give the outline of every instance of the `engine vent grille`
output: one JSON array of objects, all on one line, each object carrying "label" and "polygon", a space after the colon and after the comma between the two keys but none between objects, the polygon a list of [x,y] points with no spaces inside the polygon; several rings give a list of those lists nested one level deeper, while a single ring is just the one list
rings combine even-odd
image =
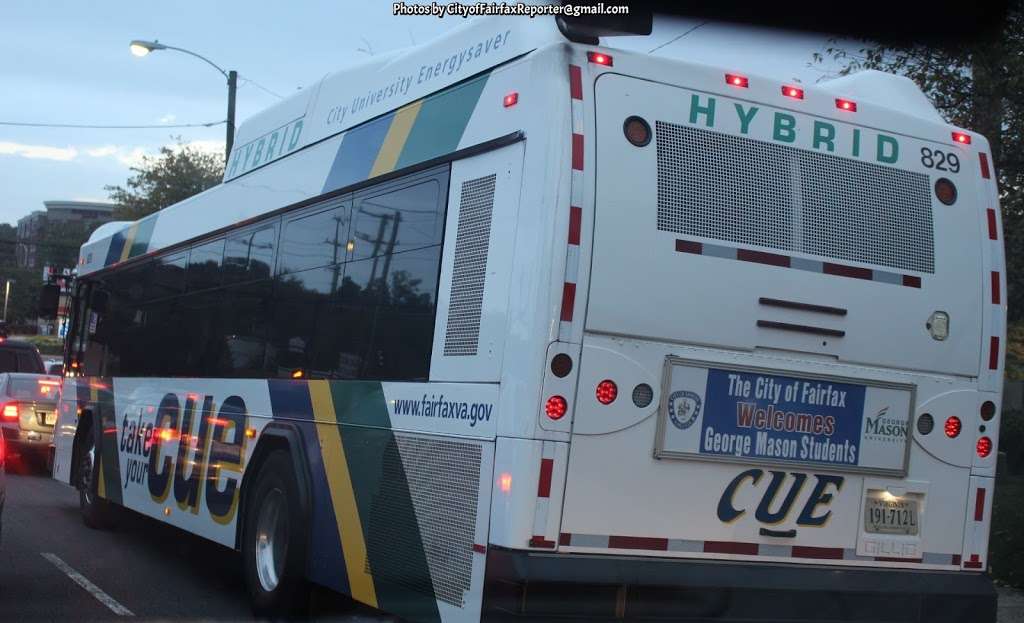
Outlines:
[{"label": "engine vent grille", "polygon": [[483,298],[496,178],[495,173],[487,176],[462,182],[459,215],[455,245],[453,273],[444,346],[444,356],[472,356],[477,354]]},{"label": "engine vent grille", "polygon": [[934,273],[934,232],[930,189],[927,175],[666,122],[656,121],[658,203],[657,226],[659,230],[888,267]]},{"label": "engine vent grille", "polygon": [[[373,575],[459,608],[464,606],[466,593],[471,587],[474,537],[477,512],[482,451],[479,445],[446,439],[396,435],[385,451],[380,487],[373,504],[368,532],[368,549],[374,554],[367,559],[367,571]],[[411,571],[421,565],[413,564],[411,557],[418,558],[422,550],[430,577],[419,577]]]}]

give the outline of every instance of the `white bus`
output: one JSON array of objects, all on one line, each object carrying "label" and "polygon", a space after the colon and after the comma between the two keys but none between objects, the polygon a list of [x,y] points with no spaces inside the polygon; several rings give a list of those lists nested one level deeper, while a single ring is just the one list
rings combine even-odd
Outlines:
[{"label": "white bus", "polygon": [[56,441],[55,477],[79,488],[85,522],[102,527],[119,505],[241,551],[246,581],[257,613],[289,612],[312,582],[412,621],[466,621],[507,615],[533,621],[573,614],[592,619],[716,617],[725,620],[994,620],[995,596],[986,568],[1005,342],[1005,275],[995,176],[984,137],[946,124],[910,80],[868,71],[815,86],[568,40],[553,19],[485,18],[470,21],[439,40],[336,73],[242,124],[221,185],[134,223],[111,227],[83,245]]}]

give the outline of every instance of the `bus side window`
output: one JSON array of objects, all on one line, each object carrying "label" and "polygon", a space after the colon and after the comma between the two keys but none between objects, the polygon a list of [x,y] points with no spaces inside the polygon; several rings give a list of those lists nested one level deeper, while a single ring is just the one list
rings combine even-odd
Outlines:
[{"label": "bus side window", "polygon": [[349,206],[341,205],[322,211],[290,220],[285,224],[281,242],[281,272],[295,272],[325,266],[344,261],[346,251],[350,212]]}]

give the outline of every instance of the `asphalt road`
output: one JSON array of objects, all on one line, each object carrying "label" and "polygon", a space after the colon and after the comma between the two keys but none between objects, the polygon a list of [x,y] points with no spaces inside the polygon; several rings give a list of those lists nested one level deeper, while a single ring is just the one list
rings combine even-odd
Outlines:
[{"label": "asphalt road", "polygon": [[[79,516],[77,492],[24,465],[15,457],[9,457],[2,539],[0,543],[0,621],[105,621],[126,619],[236,621],[252,620],[241,573],[238,554],[172,527],[132,513],[122,513],[115,531],[95,531],[84,526]],[[394,619],[364,610],[352,610],[345,599],[327,590],[316,590],[310,602],[311,619],[352,623],[392,623]]]},{"label": "asphalt road", "polygon": [[[175,528],[129,512],[121,513],[117,529],[99,532],[85,527],[79,517],[77,492],[22,464],[16,457],[8,457],[7,496],[0,547],[0,621],[107,621],[128,619],[190,621],[252,621],[241,573],[238,554]],[[345,599],[327,590],[314,590],[310,606],[310,619],[346,623],[398,623],[395,619],[361,608],[353,610]],[[1024,592],[1000,588],[999,623],[1024,622]]]}]

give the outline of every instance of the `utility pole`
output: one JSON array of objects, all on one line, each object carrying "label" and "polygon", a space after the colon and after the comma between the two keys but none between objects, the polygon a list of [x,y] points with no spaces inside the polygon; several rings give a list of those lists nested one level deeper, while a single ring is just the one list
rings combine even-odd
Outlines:
[{"label": "utility pole", "polygon": [[226,143],[225,166],[226,166],[232,150],[234,137],[235,125],[235,107],[237,84],[237,71],[230,70],[227,77],[228,91],[228,107],[226,125]]}]

